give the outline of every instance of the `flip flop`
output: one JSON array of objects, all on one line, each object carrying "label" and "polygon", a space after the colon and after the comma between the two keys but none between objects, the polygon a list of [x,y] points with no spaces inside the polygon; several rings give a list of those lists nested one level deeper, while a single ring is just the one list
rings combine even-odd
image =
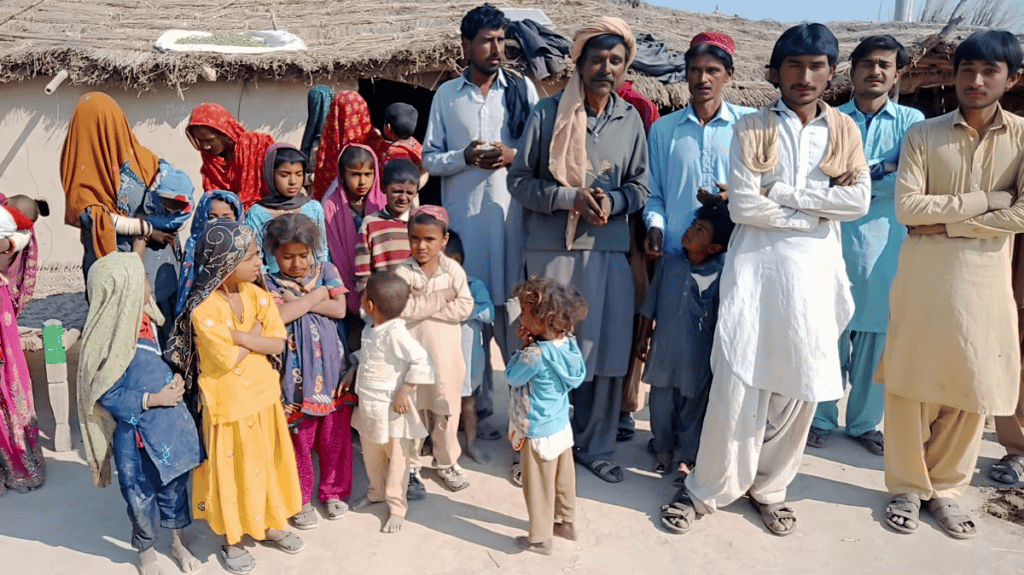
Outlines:
[{"label": "flip flop", "polygon": [[229,557],[226,546],[221,546],[219,554],[224,563],[225,569],[229,572],[238,575],[246,575],[254,571],[256,567],[256,562],[252,555],[247,551],[236,557]]},{"label": "flip flop", "polygon": [[[921,502],[919,497],[914,494],[901,494],[894,497],[887,506],[885,513],[885,520],[887,525],[896,532],[904,534],[909,534],[915,532],[920,524],[919,518]],[[904,524],[900,524],[893,521],[895,517],[904,518]],[[905,525],[907,519],[914,522],[914,527],[909,527]]]},{"label": "flip flop", "polygon": [[667,475],[672,471],[674,455],[672,451],[664,451],[656,454],[656,463],[653,470],[660,475]]},{"label": "flip flop", "polygon": [[872,430],[857,437],[857,440],[871,453],[878,456],[884,455],[884,440],[883,435],[880,431]]},{"label": "flip flop", "polygon": [[511,470],[511,481],[517,486],[522,487],[522,470],[520,462],[513,462]]},{"label": "flip flop", "polygon": [[988,472],[988,476],[992,479],[998,482],[1011,485],[1020,482],[1024,475],[1024,457],[1017,455],[1011,455],[1007,454],[998,462],[992,465]]},{"label": "flip flop", "polygon": [[577,460],[589,469],[596,475],[603,480],[610,483],[618,483],[623,481],[624,477],[622,469],[620,465],[611,461],[605,460],[598,460],[588,463],[581,460]]},{"label": "flip flop", "polygon": [[621,428],[621,427],[617,429],[616,442],[625,442],[629,441],[633,438],[635,434],[635,430],[627,428]]},{"label": "flip flop", "polygon": [[691,498],[684,487],[677,492],[672,503],[661,506],[661,522],[663,527],[670,532],[676,534],[684,534],[689,531],[696,518],[696,511]]},{"label": "flip flop", "polygon": [[488,426],[487,428],[480,426],[478,428],[476,436],[478,439],[491,441],[500,439],[504,436],[499,430]]},{"label": "flip flop", "polygon": [[276,541],[271,539],[266,539],[259,541],[264,545],[275,548],[289,554],[296,554],[303,550],[305,546],[304,541],[294,533],[288,532],[286,536],[280,540]]},{"label": "flip flop", "polygon": [[[773,534],[781,537],[792,534],[796,529],[796,518],[795,513],[792,508],[785,503],[767,504],[763,504],[757,501],[752,497],[748,497],[753,506],[759,513],[767,529]],[[793,520],[788,526],[781,520],[793,518]]]},{"label": "flip flop", "polygon": [[[960,540],[971,538],[977,535],[977,528],[972,517],[962,510],[952,498],[933,498],[928,503],[928,508],[939,526],[947,535]],[[964,531],[956,531],[954,527],[961,527]]]},{"label": "flip flop", "polygon": [[808,433],[806,444],[809,446],[817,448],[823,448],[825,444],[825,438],[830,434],[828,431],[811,429]]},{"label": "flip flop", "polygon": [[349,509],[347,503],[338,499],[330,499],[325,502],[325,514],[328,520],[335,520],[339,519],[346,514]]}]

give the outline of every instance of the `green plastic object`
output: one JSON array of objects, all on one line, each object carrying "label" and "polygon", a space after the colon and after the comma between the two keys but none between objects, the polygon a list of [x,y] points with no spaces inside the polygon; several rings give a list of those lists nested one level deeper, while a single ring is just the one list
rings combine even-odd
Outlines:
[{"label": "green plastic object", "polygon": [[48,325],[43,327],[43,342],[45,351],[44,356],[45,363],[51,365],[66,363],[66,351],[63,344],[63,326],[59,324],[55,325]]}]

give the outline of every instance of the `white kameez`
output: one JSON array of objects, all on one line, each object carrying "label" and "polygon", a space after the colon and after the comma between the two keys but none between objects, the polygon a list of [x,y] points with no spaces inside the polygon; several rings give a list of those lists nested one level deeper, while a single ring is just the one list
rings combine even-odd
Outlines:
[{"label": "white kameez", "polygon": [[[728,248],[720,286],[721,300],[713,347],[720,349],[736,378],[745,385],[803,401],[816,402],[838,399],[843,395],[837,341],[852,316],[854,307],[841,248],[840,221],[854,221],[867,213],[870,202],[870,175],[866,169],[851,187],[830,187],[830,179],[820,168],[829,138],[824,107],[807,126],[780,101],[757,114],[777,114],[779,131],[778,162],[772,170],[763,174],[752,171],[745,161],[740,139],[733,138],[730,161],[730,216],[737,224]],[[761,187],[771,189],[767,197],[760,193]]]}]

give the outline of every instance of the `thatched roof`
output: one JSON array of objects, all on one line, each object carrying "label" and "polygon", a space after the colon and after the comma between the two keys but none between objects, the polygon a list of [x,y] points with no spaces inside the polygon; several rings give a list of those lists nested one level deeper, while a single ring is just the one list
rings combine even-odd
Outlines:
[{"label": "thatched roof", "polygon": [[[383,78],[398,80],[429,74],[454,75],[460,68],[459,23],[464,12],[480,4],[480,0],[327,1],[318,0],[5,0],[0,8],[0,84],[51,75],[67,69],[70,83],[111,84],[140,91],[159,84],[177,88],[209,79],[214,71],[218,80],[297,78],[312,83],[344,78]],[[775,40],[788,24],[771,21],[751,21],[730,15],[694,13],[642,4],[636,7],[608,0],[549,0],[545,1],[495,0],[496,6],[543,9],[559,32],[570,37],[580,23],[605,14],[620,15],[638,32],[649,32],[666,41],[671,49],[684,52],[691,37],[702,29],[728,32],[736,41],[736,78],[727,97],[738,104],[762,105],[774,98],[775,90],[763,79],[765,62]],[[253,56],[200,53],[158,53],[151,45],[166,29],[207,30],[217,32],[278,29],[298,34],[310,47],[307,52]],[[844,58],[863,36],[888,32],[908,44],[938,30],[938,26],[900,23],[841,22],[829,24],[840,40]],[[663,107],[679,108],[689,100],[685,84],[665,85],[650,77],[634,77],[638,89]]]}]

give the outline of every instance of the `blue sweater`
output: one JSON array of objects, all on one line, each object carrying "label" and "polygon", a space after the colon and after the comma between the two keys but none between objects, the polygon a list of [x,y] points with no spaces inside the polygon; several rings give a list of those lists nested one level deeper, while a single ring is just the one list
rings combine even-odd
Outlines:
[{"label": "blue sweater", "polygon": [[529,438],[541,438],[555,434],[569,425],[569,407],[568,392],[583,383],[586,373],[585,363],[575,338],[570,336],[562,340],[536,342],[513,355],[506,369],[505,374],[511,388],[510,416],[517,427]]}]

